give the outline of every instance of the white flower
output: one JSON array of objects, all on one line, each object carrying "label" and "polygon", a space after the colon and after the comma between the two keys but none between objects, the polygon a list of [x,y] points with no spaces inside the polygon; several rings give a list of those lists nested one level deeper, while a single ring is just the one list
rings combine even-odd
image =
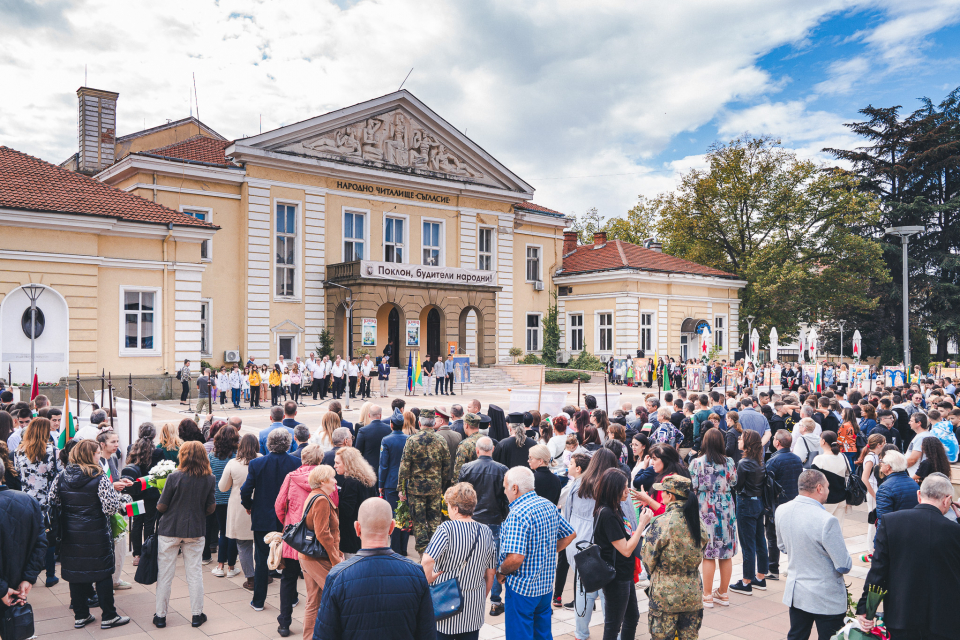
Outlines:
[{"label": "white flower", "polygon": [[148,475],[154,479],[165,478],[177,469],[174,462],[169,460],[163,460],[151,469]]}]

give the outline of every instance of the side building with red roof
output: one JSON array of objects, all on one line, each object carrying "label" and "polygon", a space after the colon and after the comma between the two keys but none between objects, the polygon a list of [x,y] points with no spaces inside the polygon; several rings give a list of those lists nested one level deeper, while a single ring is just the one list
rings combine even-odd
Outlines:
[{"label": "side building with red roof", "polygon": [[577,232],[566,231],[561,264],[552,277],[557,288],[561,349],[567,357],[574,357],[583,349],[604,359],[649,358],[658,356],[666,361],[672,358],[677,362],[700,358],[704,347],[718,359],[731,359],[738,345],[739,291],[747,284],[735,275],[665,254],[660,244],[651,238],[641,246],[616,239],[608,240],[605,232],[594,233],[593,244],[579,244]]}]

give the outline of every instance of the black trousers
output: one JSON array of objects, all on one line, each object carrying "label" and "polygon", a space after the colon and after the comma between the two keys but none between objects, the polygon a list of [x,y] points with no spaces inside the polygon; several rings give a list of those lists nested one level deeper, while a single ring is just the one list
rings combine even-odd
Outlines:
[{"label": "black trousers", "polygon": [[560,551],[558,554],[558,558],[555,579],[554,600],[561,600],[570,566],[565,551]]},{"label": "black trousers", "polygon": [[267,564],[270,549],[269,545],[264,542],[264,536],[271,531],[254,531],[254,558],[255,564],[253,597],[251,603],[256,605],[262,607],[265,601],[267,595],[269,575],[269,570]]},{"label": "black trousers", "polygon": [[251,386],[250,393],[250,407],[260,407],[260,385]]},{"label": "black trousers", "polygon": [[219,523],[216,512],[206,516],[206,526],[205,543],[202,554],[202,560],[210,560],[212,557],[211,547],[216,548],[219,540]]},{"label": "black trousers", "polygon": [[[319,395],[320,399],[325,399],[327,394],[330,389],[330,377],[323,377],[319,382]],[[314,391],[314,399],[316,399],[318,391]]]},{"label": "black trousers", "polygon": [[766,516],[764,526],[768,549],[768,572],[779,574],[779,566],[780,550],[779,550],[774,517]]},{"label": "black trousers", "polygon": [[362,377],[359,381],[359,393],[361,398],[370,398],[370,379],[367,377]]},{"label": "black trousers", "polygon": [[157,517],[157,512],[155,508],[151,509],[149,507],[144,515],[133,516],[132,538],[133,556],[138,557],[141,555],[142,545],[145,540],[154,534]]},{"label": "black trousers", "polygon": [[87,601],[94,593],[94,588],[99,600],[99,604],[102,614],[102,621],[112,620],[118,616],[115,606],[112,574],[95,583],[69,583],[70,598],[75,620],[86,619],[90,612]]},{"label": "black trousers", "polygon": [[933,634],[928,631],[921,629],[912,629],[906,630],[888,629],[891,640],[948,640],[948,636]]},{"label": "black trousers", "polygon": [[291,398],[294,402],[298,402],[301,394],[301,385],[297,384],[291,384],[290,388],[291,390]]},{"label": "black trousers", "polygon": [[349,376],[349,388],[350,398],[356,398],[357,382],[358,378],[355,376]]},{"label": "black trousers", "polygon": [[281,574],[280,587],[280,613],[277,618],[279,625],[285,627],[289,627],[291,623],[293,604],[299,600],[297,589],[298,580],[301,574],[300,561],[284,557],[283,562],[284,566]]},{"label": "black trousers", "polygon": [[445,385],[446,377],[435,376],[435,395],[446,395],[445,389]]},{"label": "black trousers", "polygon": [[333,379],[333,395],[335,399],[341,399],[346,387],[346,379],[343,377]]},{"label": "black trousers", "polygon": [[791,626],[787,636],[787,640],[808,640],[814,623],[816,623],[819,640],[829,640],[843,626],[844,614],[827,615],[823,614],[813,614],[791,606],[789,612]]},{"label": "black trousers", "polygon": [[181,398],[180,402],[184,402],[188,400],[190,391],[190,386],[189,381],[184,380],[180,382],[182,386]]},{"label": "black trousers", "polygon": [[271,406],[275,406],[279,404],[280,388],[279,386],[270,386],[271,400]]},{"label": "black trousers", "polygon": [[454,390],[454,373],[448,373],[446,377],[447,383],[447,390],[450,395],[454,394],[453,390]]},{"label": "black trousers", "polygon": [[321,382],[315,377],[312,382],[310,391],[313,400],[316,400],[318,396],[320,390],[320,386]]},{"label": "black trousers", "polygon": [[634,585],[632,579],[624,581],[614,580],[602,589],[605,600],[604,611],[604,625],[603,640],[617,640],[618,636],[626,640],[631,640],[635,637],[640,615]]}]

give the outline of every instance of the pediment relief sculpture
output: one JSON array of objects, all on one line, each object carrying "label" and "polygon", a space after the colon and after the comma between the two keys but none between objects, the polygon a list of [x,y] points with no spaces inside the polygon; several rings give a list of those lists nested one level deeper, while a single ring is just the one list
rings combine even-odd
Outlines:
[{"label": "pediment relief sculpture", "polygon": [[412,117],[399,108],[389,111],[304,140],[294,145],[288,145],[278,150],[324,158],[380,166],[387,168],[402,168],[427,175],[440,174],[490,185],[500,186],[475,165],[454,152],[433,132],[425,128]]}]

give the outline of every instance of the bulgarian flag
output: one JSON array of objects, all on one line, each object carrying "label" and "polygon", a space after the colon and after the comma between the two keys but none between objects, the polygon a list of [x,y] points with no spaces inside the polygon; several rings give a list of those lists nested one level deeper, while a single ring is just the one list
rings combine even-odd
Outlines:
[{"label": "bulgarian flag", "polygon": [[149,486],[150,476],[145,476],[135,480],[133,486],[137,487],[140,491],[146,490]]},{"label": "bulgarian flag", "polygon": [[817,363],[816,367],[815,386],[815,391],[818,393],[822,393],[823,389],[822,388],[821,365]]},{"label": "bulgarian flag", "polygon": [[143,515],[145,512],[144,500],[141,500],[130,503],[126,505],[126,512],[128,517]]},{"label": "bulgarian flag", "polygon": [[76,433],[76,426],[74,422],[74,418],[70,410],[69,388],[66,388],[64,406],[62,413],[66,420],[66,424],[63,425],[59,436],[57,445],[58,449],[64,449],[67,442],[75,437]]}]

